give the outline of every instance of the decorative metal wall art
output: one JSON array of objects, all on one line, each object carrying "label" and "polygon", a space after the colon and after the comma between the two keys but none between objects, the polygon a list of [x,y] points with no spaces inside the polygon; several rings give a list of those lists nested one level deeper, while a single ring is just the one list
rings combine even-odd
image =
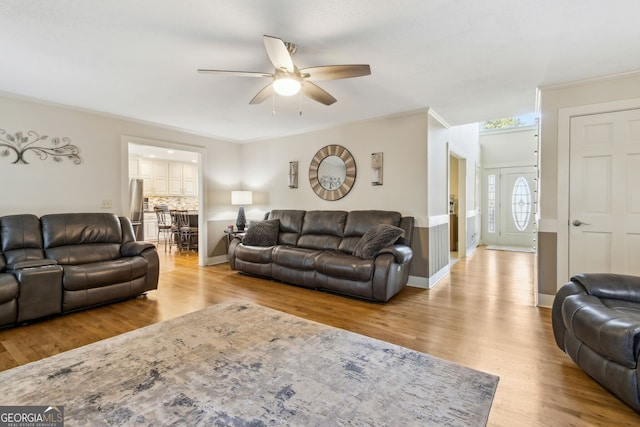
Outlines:
[{"label": "decorative metal wall art", "polygon": [[18,132],[14,134],[7,133],[4,129],[0,129],[0,157],[8,157],[15,153],[16,158],[13,164],[29,164],[24,157],[27,152],[31,151],[43,161],[50,157],[57,162],[61,162],[65,157],[78,166],[82,161],[79,155],[79,148],[75,145],[70,144],[71,140],[67,137],[60,138],[56,137],[50,138],[44,135],[42,136],[34,131],[29,131],[25,134]]}]

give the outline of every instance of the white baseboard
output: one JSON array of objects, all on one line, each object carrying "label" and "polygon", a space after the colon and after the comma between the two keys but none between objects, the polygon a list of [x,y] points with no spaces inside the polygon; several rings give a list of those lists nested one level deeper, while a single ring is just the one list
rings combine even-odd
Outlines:
[{"label": "white baseboard", "polygon": [[213,265],[220,264],[228,262],[228,258],[227,255],[218,255],[220,256],[211,257],[207,258],[206,263],[206,265]]},{"label": "white baseboard", "polygon": [[429,283],[428,278],[419,276],[412,276],[410,275],[408,280],[407,285],[408,286],[425,289],[429,289]]},{"label": "white baseboard", "polygon": [[548,308],[552,308],[553,303],[555,296],[556,295],[542,294],[538,293],[538,301],[537,306],[540,307]]},{"label": "white baseboard", "polygon": [[434,287],[437,283],[449,274],[450,270],[450,266],[448,264],[434,275],[430,277],[414,276],[410,275],[408,280],[407,285],[408,286],[425,289],[430,289]]},{"label": "white baseboard", "polygon": [[433,288],[438,282],[447,276],[450,272],[450,265],[447,264],[447,265],[433,275],[433,276],[429,277],[429,289]]}]

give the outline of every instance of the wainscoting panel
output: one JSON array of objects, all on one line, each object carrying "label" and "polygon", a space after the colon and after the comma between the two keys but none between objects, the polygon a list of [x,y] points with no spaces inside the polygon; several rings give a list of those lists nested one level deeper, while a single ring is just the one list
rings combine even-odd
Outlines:
[{"label": "wainscoting panel", "polygon": [[477,216],[471,216],[467,218],[466,240],[467,255],[474,251],[478,243],[479,233],[477,229]]},{"label": "wainscoting panel", "polygon": [[449,249],[449,223],[444,223],[429,228],[429,254],[428,258],[429,264],[429,277],[442,269],[448,265],[450,256]]}]

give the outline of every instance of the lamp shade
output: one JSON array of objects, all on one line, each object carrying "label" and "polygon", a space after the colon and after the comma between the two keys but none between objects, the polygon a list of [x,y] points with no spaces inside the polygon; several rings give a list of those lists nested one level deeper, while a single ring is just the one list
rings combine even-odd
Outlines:
[{"label": "lamp shade", "polygon": [[232,205],[252,205],[252,191],[231,191],[231,201]]}]

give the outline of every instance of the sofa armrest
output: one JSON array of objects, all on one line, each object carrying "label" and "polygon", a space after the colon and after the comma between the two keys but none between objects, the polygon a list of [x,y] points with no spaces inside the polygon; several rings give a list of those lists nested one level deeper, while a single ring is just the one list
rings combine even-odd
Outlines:
[{"label": "sofa armrest", "polygon": [[151,248],[155,249],[155,245],[149,242],[143,241],[133,241],[122,244],[120,252],[122,257],[127,257],[138,256],[142,254],[146,250]]},{"label": "sofa armrest", "polygon": [[53,259],[38,259],[34,260],[30,260],[22,261],[7,265],[7,271],[13,271],[36,268],[45,267],[57,264],[57,261]]},{"label": "sofa armrest", "polygon": [[587,274],[578,274],[571,277],[570,281],[561,287],[555,295],[552,308],[552,327],[556,343],[561,350],[565,351],[564,335],[566,331],[562,314],[562,307],[565,299],[573,295],[591,295],[598,298],[623,300],[634,302],[640,302],[640,277],[610,273],[591,273]]},{"label": "sofa armrest", "polygon": [[229,244],[227,255],[228,255],[228,259],[229,265],[232,270],[235,270],[235,251],[237,246],[242,243],[242,240],[236,237],[234,237]]},{"label": "sofa armrest", "polygon": [[376,255],[376,256],[387,253],[392,254],[398,264],[403,265],[409,262],[412,258],[412,250],[409,246],[403,245],[395,245],[387,247],[380,250]]},{"label": "sofa armrest", "polygon": [[640,302],[640,277],[636,276],[608,273],[591,273],[589,274],[578,274],[571,277],[571,281],[582,285],[588,294],[599,298],[623,300],[633,302]]}]

